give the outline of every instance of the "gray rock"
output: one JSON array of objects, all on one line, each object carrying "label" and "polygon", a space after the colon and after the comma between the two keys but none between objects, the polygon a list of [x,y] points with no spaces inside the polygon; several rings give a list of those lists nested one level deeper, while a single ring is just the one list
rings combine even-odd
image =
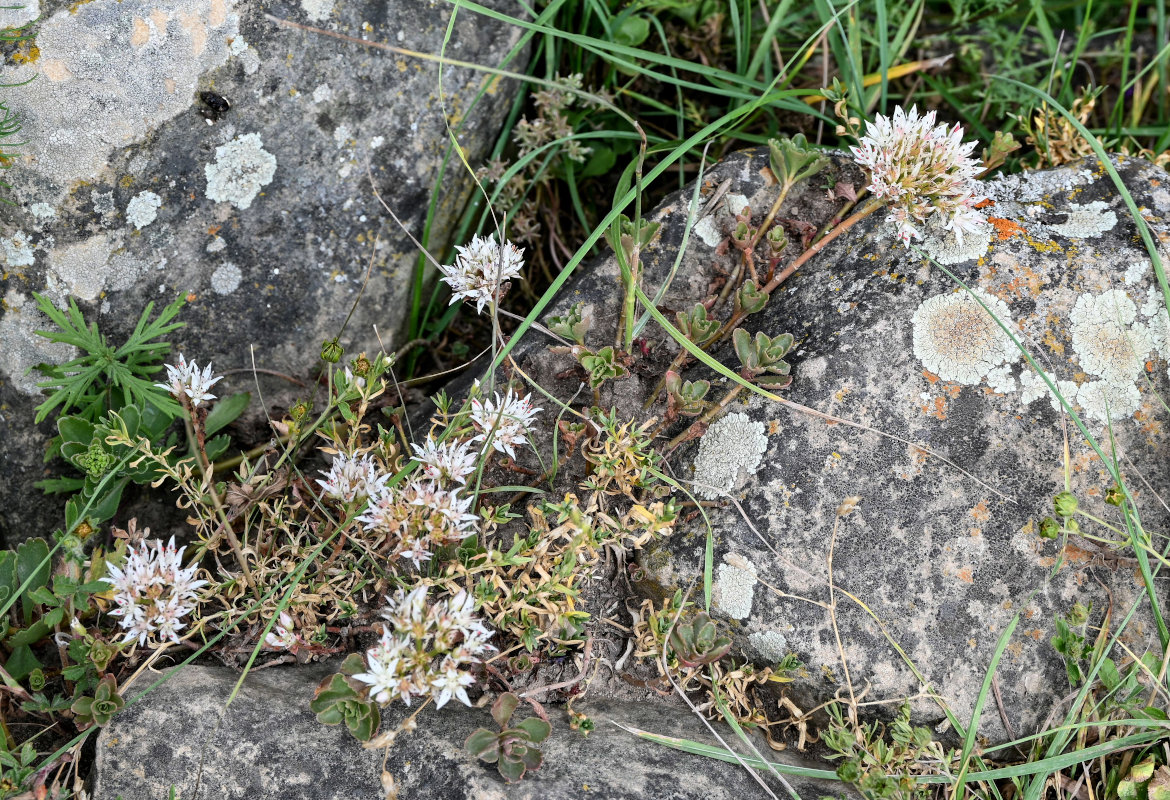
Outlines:
[{"label": "gray rock", "polygon": [[[68,348],[47,345],[32,332],[49,326],[34,307],[31,292],[44,292],[59,303],[73,295],[115,342],[122,341],[148,300],[164,304],[182,293],[190,297],[176,341],[189,358],[213,361],[218,371],[249,366],[254,344],[257,365],[302,376],[314,366],[322,341],[337,334],[372,262],[371,281],[342,341],[350,352],[377,347],[374,323],[390,348],[406,318],[417,252],[369,191],[367,163],[380,191],[414,234],[419,235],[449,140],[442,111],[463,122],[458,136],[472,165],[478,163],[494,140],[515,86],[480,71],[446,68],[439,98],[438,65],[274,23],[268,15],[336,33],[437,55],[452,7],[418,0],[345,2],[306,0],[262,4],[231,0],[46,0],[39,4],[35,63],[9,69],[8,81],[38,78],[5,94],[13,109],[25,114],[26,156],[7,176],[21,205],[0,221],[0,259],[5,277],[0,322],[0,453],[4,486],[0,531],[7,540],[42,534],[61,523],[59,507],[30,486],[43,476],[42,451],[49,428],[29,431],[38,393],[30,366],[67,357]],[[496,68],[519,41],[521,30],[461,10],[448,45],[447,56]],[[442,179],[430,245],[436,253],[445,245],[473,184],[454,158]],[[249,375],[225,380],[224,390],[248,389]],[[508,13],[526,13],[510,0],[488,4]],[[523,69],[523,51],[506,66]]]},{"label": "gray rock", "polygon": [[[1144,596],[1132,550],[1074,536],[1065,545],[1038,537],[1040,521],[1052,513],[1052,497],[1064,488],[1064,432],[1071,450],[1072,489],[1087,509],[1114,522],[1120,517],[1100,500],[1113,481],[1077,429],[1063,423],[1047,391],[1007,335],[937,267],[891,242],[890,230],[880,216],[832,245],[781,289],[747,329],[796,334],[792,387],[781,393],[788,400],[864,427],[844,425],[757,397],[732,407],[770,432],[762,466],[731,489],[743,505],[715,511],[715,606],[733,627],[740,650],[764,663],[795,651],[816,676],[833,675],[806,687],[822,699],[843,680],[842,653],[854,686],[871,700],[918,696],[912,706],[923,723],[942,719],[939,707],[921,694],[929,685],[964,720],[969,718],[997,641],[1016,613],[1022,616],[997,673],[1003,712],[991,700],[982,715],[981,732],[998,739],[1034,732],[1070,686],[1051,643],[1055,618],[1079,602],[1093,607],[1092,626],[1112,607],[1113,623]],[[1162,528],[1167,517],[1152,493],[1164,484],[1167,441],[1158,398],[1167,392],[1167,318],[1148,260],[1120,198],[1101,170],[1091,163],[990,182],[986,229],[962,243],[935,229],[922,246],[977,291],[1063,389],[1108,453],[1109,439],[1102,434],[1108,405],[1117,446],[1150,530]],[[661,587],[687,586],[702,575],[703,534],[697,528],[649,553],[643,562]],[[1166,173],[1142,161],[1117,159],[1118,169],[1158,233],[1165,234],[1170,205]],[[712,476],[690,472],[700,448],[753,456],[749,441],[724,438],[681,448],[675,462],[681,475],[711,484]],[[1128,635],[1131,650],[1159,649],[1150,616],[1140,612]],[[828,611],[831,551],[840,649]],[[929,682],[921,684],[890,642],[899,645]],[[1083,532],[1115,539],[1107,530],[1081,519]],[[850,497],[859,498],[854,512],[838,519],[838,507]],[[1159,577],[1156,592],[1166,597],[1166,577]],[[755,185],[742,190],[756,203]]]},{"label": "gray rock", "polygon": [[[1113,481],[1074,426],[1065,423],[1009,339],[930,262],[893,243],[892,228],[879,213],[840,238],[778,290],[764,312],[746,319],[746,330],[794,334],[793,382],[782,397],[860,428],[754,396],[733,401],[727,412],[744,416],[721,441],[685,443],[671,458],[676,476],[727,486],[742,505],[709,510],[715,533],[714,610],[734,631],[738,651],[764,664],[797,653],[813,676],[785,689],[810,706],[830,698],[846,679],[829,613],[828,558],[832,544],[839,636],[854,687],[870,701],[912,697],[916,721],[933,724],[943,715],[889,641],[897,643],[960,719],[968,719],[997,641],[1017,612],[1022,618],[997,671],[1003,714],[992,700],[983,711],[981,732],[999,738],[1033,732],[1069,688],[1063,665],[1050,643],[1056,615],[1093,603],[1089,639],[1110,607],[1114,625],[1143,594],[1132,550],[1073,535],[1066,543],[1039,538],[1039,526],[1064,484],[1063,443],[1068,432],[1072,489],[1091,512],[1115,521],[1119,516],[1101,500]],[[1164,490],[1167,439],[1159,397],[1167,397],[1168,318],[1144,251],[1119,195],[1095,161],[990,182],[987,226],[961,243],[932,229],[921,246],[982,295],[1069,396],[1100,443],[1108,400],[1116,443],[1149,531],[1163,529],[1168,519],[1154,492]],[[730,271],[738,255],[724,244],[734,223],[728,206],[750,205],[758,223],[777,196],[764,150],[738,152],[707,172],[703,195],[731,180],[727,200],[691,236],[663,308],[681,310],[712,293],[714,278]],[[693,586],[700,598],[705,527],[694,520],[640,556],[652,594]],[[600,258],[553,306],[556,314],[581,301],[594,324],[589,344],[612,343],[618,269],[611,258]],[[652,325],[645,330],[651,355],[636,358],[628,378],[607,385],[601,400],[632,419],[677,348]],[[690,187],[672,195],[647,216],[664,226],[646,258],[646,292],[652,295],[671,269],[682,240]],[[1118,157],[1114,163],[1159,237],[1168,234],[1170,176],[1145,161]],[[544,388],[565,399],[577,391],[581,375],[533,336],[521,349],[520,365]],[[780,213],[791,237],[827,222],[841,203],[830,203],[820,175],[791,196]],[[1157,642],[1150,616],[1139,612],[1127,634],[1127,646],[1139,653]],[[836,157],[835,180],[864,186],[854,167]],[[856,511],[837,522],[838,506],[858,496]],[[712,352],[735,369],[736,354],[726,346]],[[731,384],[717,378],[709,399],[722,398]],[[1096,537],[1113,534],[1082,520],[1082,531]],[[685,378],[714,377],[707,369],[690,367]],[[696,461],[708,464],[712,474],[694,475]],[[1165,576],[1156,578],[1156,591],[1166,597]],[[758,436],[768,437],[759,467]]]},{"label": "gray rock", "polygon": [[[172,785],[181,798],[280,798],[284,800],[379,800],[383,750],[366,750],[342,727],[321,726],[307,708],[317,681],[331,670],[319,667],[264,670],[250,674],[230,708],[223,709],[238,675],[222,668],[186,667],[141,700],[128,706],[99,734],[93,796],[95,800],[166,797]],[[422,711],[416,732],[399,735],[385,763],[403,798],[447,800],[454,798],[542,798],[557,800],[590,796],[627,800],[655,797],[670,800],[727,800],[768,796],[742,768],[644,741],[613,723],[713,744],[699,720],[685,710],[661,703],[594,702],[586,698],[574,706],[594,719],[597,728],[586,737],[569,729],[564,710],[549,708],[554,732],[542,747],[546,764],[517,785],[507,786],[492,765],[476,761],[463,750],[463,741],[476,728],[493,724],[487,709],[468,709],[457,704]],[[807,797],[837,792],[837,783],[792,778],[793,785]],[[785,754],[774,754],[757,738],[756,745],[770,759],[811,766]],[[382,730],[398,724],[406,715],[395,707]]]}]

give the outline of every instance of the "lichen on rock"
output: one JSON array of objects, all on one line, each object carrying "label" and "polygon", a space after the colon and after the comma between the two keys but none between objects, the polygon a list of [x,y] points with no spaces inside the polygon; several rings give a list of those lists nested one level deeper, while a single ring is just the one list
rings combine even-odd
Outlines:
[{"label": "lichen on rock", "polygon": [[1085,205],[1071,204],[1065,221],[1047,226],[1052,230],[1061,235],[1071,239],[1097,238],[1117,225],[1118,218],[1105,201],[1094,201]]},{"label": "lichen on rock", "polygon": [[740,412],[731,412],[711,425],[703,436],[695,463],[696,492],[705,499],[716,499],[734,487],[742,475],[749,475],[759,466],[768,443],[763,423],[752,421],[747,415]]},{"label": "lichen on rock", "polygon": [[149,191],[143,191],[130,200],[126,210],[126,218],[128,222],[134,225],[136,229],[140,230],[154,222],[157,217],[157,210],[162,206],[162,200],[159,195]]},{"label": "lichen on rock", "polygon": [[[986,292],[975,290],[970,294],[960,291],[934,296],[924,301],[913,314],[913,351],[926,369],[943,379],[965,385],[977,385],[994,370],[1020,358],[1020,351],[987,310],[1006,325],[1011,325],[1011,313],[1004,302]],[[976,295],[988,307],[986,311],[972,295]]]},{"label": "lichen on rock", "polygon": [[277,163],[275,156],[264,149],[261,137],[256,133],[249,133],[236,138],[226,144],[216,148],[216,161],[205,166],[205,173],[207,180],[207,198],[217,202],[229,202],[238,209],[244,210],[249,208],[261,189],[272,181]]},{"label": "lichen on rock", "polygon": [[751,615],[755,588],[758,582],[756,571],[752,563],[742,556],[728,554],[717,568],[713,591],[713,602],[724,614],[734,619],[745,619]]}]

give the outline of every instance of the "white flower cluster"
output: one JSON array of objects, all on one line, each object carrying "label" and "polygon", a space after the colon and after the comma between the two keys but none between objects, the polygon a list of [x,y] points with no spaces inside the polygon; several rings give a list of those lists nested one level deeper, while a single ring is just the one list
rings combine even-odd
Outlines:
[{"label": "white flower cluster", "polygon": [[371,456],[349,456],[340,452],[334,457],[331,467],[324,480],[318,479],[318,483],[326,495],[344,503],[366,498],[382,488],[390,476],[379,474],[377,465]]},{"label": "white flower cluster", "polygon": [[374,549],[392,559],[407,559],[418,568],[431,558],[435,549],[463,540],[477,531],[479,518],[472,510],[474,497],[466,493],[466,480],[475,473],[481,452],[473,443],[486,439],[491,431],[493,449],[515,457],[514,445],[525,444],[529,426],[540,409],[532,407],[531,396],[519,397],[509,389],[503,399],[497,394],[494,402],[479,400],[477,385],[473,391],[470,417],[477,434],[469,438],[438,442],[429,434],[424,445],[411,444],[419,469],[414,477],[398,485],[389,485],[390,476],[382,473],[372,456],[335,455],[331,468],[318,483],[326,496],[344,503],[368,499],[367,507],[356,519],[373,538]]},{"label": "white flower cluster", "polygon": [[428,478],[437,482],[466,484],[467,478],[475,472],[479,454],[472,449],[471,442],[467,441],[436,442],[429,434],[425,445],[411,444],[416,460],[420,463],[423,474]]},{"label": "white flower cluster", "polygon": [[470,511],[474,498],[461,496],[456,490],[443,488],[427,480],[408,481],[403,487],[393,486],[381,487],[370,496],[368,508],[358,519],[367,531],[387,539],[389,554],[392,559],[407,558],[418,568],[422,562],[430,559],[432,548],[460,541],[477,531],[478,517]]},{"label": "white flower cluster", "polygon": [[477,313],[482,313],[485,306],[493,302],[507,290],[509,280],[521,278],[520,271],[523,266],[523,250],[506,240],[502,245],[497,244],[494,234],[487,237],[473,236],[471,243],[465,246],[456,246],[457,253],[454,265],[441,265],[442,280],[454,290],[450,301],[453,305],[464,298],[475,301]]},{"label": "white flower cluster", "polygon": [[541,408],[533,408],[530,394],[522,398],[509,389],[503,398],[496,392],[494,399],[482,399],[478,394],[478,381],[473,388],[473,398],[471,402],[471,420],[478,433],[471,441],[486,441],[490,436],[492,449],[515,458],[514,446],[527,443],[526,435],[532,421]]},{"label": "white flower cluster", "polygon": [[495,648],[487,642],[492,634],[474,614],[474,599],[462,589],[451,598],[427,605],[427,586],[418,586],[408,593],[400,589],[393,598],[387,598],[389,606],[382,615],[389,621],[378,644],[366,652],[368,672],[355,675],[356,679],[369,685],[371,695],[377,703],[384,705],[399,697],[409,707],[412,698],[430,695],[440,709],[453,697],[466,705],[472,705],[465,689],[475,682],[466,667],[479,661],[478,655]]},{"label": "white flower cluster", "polygon": [[129,642],[137,638],[140,646],[153,636],[178,643],[183,626],[182,618],[194,610],[198,596],[196,590],[205,585],[206,581],[194,579],[198,566],[182,567],[183,548],[175,549],[173,536],[165,546],[159,539],[129,548],[124,565],[120,568],[107,564],[108,577],[104,579],[115,589],[114,602],[116,606],[111,615],[121,617],[120,626],[127,631],[124,641]]},{"label": "white flower cluster", "polygon": [[166,364],[168,383],[158,383],[154,386],[167,390],[178,400],[184,395],[189,398],[193,407],[205,401],[217,398],[208,391],[215,383],[221,380],[222,376],[212,377],[212,368],[210,362],[201,373],[196,362],[187,363],[180,353],[178,367]]},{"label": "white flower cluster", "polygon": [[981,167],[980,162],[970,156],[977,143],[962,143],[963,129],[957,124],[950,128],[944,123],[935,125],[936,113],[931,111],[920,117],[915,106],[907,112],[899,106],[891,119],[879,114],[867,128],[859,146],[851,148],[857,163],[870,171],[871,183],[867,188],[875,197],[888,200],[899,240],[906,244],[913,238],[921,238],[922,234],[916,226],[936,214],[946,219],[945,229],[952,230],[960,243],[964,232],[973,230],[983,218],[973,208],[982,199],[976,179]]}]

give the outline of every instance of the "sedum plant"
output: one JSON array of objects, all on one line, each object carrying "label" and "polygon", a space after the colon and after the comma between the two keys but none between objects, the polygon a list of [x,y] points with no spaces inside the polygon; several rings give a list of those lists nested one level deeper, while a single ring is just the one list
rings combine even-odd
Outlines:
[{"label": "sedum plant", "polygon": [[721,633],[715,621],[706,612],[700,612],[688,621],[679,621],[672,630],[669,640],[670,647],[681,666],[689,668],[698,667],[717,661],[725,656],[730,651],[732,644],[730,637]]},{"label": "sedum plant", "polygon": [[551,727],[547,721],[535,717],[525,719],[511,727],[509,723],[520,701],[516,694],[505,692],[493,704],[491,710],[492,717],[500,729],[498,732],[484,728],[477,729],[466,739],[465,749],[474,756],[488,763],[495,763],[501,776],[509,783],[519,782],[528,770],[537,770],[542,766],[543,755],[537,747],[550,735]]}]

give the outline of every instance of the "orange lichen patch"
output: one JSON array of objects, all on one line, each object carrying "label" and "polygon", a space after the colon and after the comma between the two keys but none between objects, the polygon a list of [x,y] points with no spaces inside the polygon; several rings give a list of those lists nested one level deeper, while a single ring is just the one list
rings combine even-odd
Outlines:
[{"label": "orange lichen patch", "polygon": [[969,584],[973,584],[973,578],[972,569],[964,567],[957,572],[957,577],[961,580]]},{"label": "orange lichen patch", "polygon": [[1024,228],[1012,220],[1004,218],[992,217],[988,217],[988,222],[992,225],[996,232],[998,240],[1003,241],[1008,239],[1015,235],[1026,232]]},{"label": "orange lichen patch", "polygon": [[995,206],[995,201],[989,198],[985,198],[979,202],[974,205],[974,208],[981,209]]},{"label": "orange lichen patch", "polygon": [[779,420],[770,420],[768,424],[768,435],[776,435],[780,433],[781,428]]},{"label": "orange lichen patch", "polygon": [[1033,628],[1024,632],[1024,635],[1034,639],[1035,641],[1039,642],[1043,640],[1044,634],[1042,630],[1037,628]]},{"label": "orange lichen patch", "polygon": [[1013,642],[1007,646],[1006,650],[1011,655],[1013,659],[1018,660],[1023,656],[1023,645],[1018,642]]},{"label": "orange lichen patch", "polygon": [[185,300],[189,303],[194,302],[197,298],[196,294],[192,292],[187,294]]},{"label": "orange lichen patch", "polygon": [[958,384],[954,383],[943,384],[942,391],[947,394],[950,398],[955,399],[960,395],[962,387]]},{"label": "orange lichen patch", "polygon": [[977,640],[971,637],[968,641],[969,647],[974,648],[977,646]]},{"label": "orange lichen patch", "polygon": [[985,522],[990,519],[990,514],[986,500],[982,500],[969,512],[974,519],[979,522]]},{"label": "orange lichen patch", "polygon": [[939,376],[927,370],[922,371],[923,376],[927,379],[930,384],[936,384],[940,380]]},{"label": "orange lichen patch", "polygon": [[217,235],[222,228],[222,225],[211,225],[207,230],[207,234],[212,236]]},{"label": "orange lichen patch", "polygon": [[1011,610],[1014,606],[1013,600],[1005,600],[1002,605],[1003,610]]},{"label": "orange lichen patch", "polygon": [[943,397],[936,397],[933,401],[925,403],[920,406],[922,412],[939,420],[944,422],[947,418],[946,411],[946,403]]},{"label": "orange lichen patch", "polygon": [[973,528],[969,533],[970,537],[974,539],[978,539],[982,536],[982,532],[981,528]]},{"label": "orange lichen patch", "polygon": [[1064,549],[1064,557],[1066,562],[1075,563],[1086,563],[1092,560],[1095,554],[1071,544],[1067,544]]},{"label": "orange lichen patch", "polygon": [[[1039,296],[1044,285],[1044,278],[1026,265],[1020,264],[1018,274],[1005,284],[1004,289],[1013,293],[1018,297],[1023,297],[1026,293],[1034,297]],[[1009,298],[1000,298],[1007,300]]]}]

